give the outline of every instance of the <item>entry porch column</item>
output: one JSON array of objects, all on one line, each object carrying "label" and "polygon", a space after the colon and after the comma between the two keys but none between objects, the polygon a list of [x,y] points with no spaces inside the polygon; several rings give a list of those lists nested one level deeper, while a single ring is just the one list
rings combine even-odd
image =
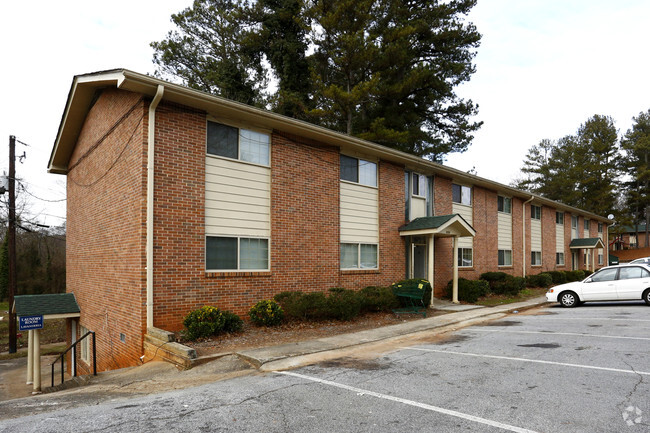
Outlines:
[{"label": "entry porch column", "polygon": [[459,302],[458,297],[458,236],[453,236],[453,272],[452,295],[452,302],[456,304],[460,303]]},{"label": "entry porch column", "polygon": [[428,235],[428,249],[427,272],[427,278],[432,288],[432,292],[430,302],[430,308],[433,308],[434,290],[435,285],[434,284],[434,241],[435,239],[433,234]]}]

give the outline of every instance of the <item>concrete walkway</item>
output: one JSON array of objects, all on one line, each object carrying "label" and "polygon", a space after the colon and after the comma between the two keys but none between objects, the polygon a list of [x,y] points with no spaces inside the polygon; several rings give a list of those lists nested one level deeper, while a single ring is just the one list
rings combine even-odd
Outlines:
[{"label": "concrete walkway", "polygon": [[[165,390],[165,381],[169,381],[170,389],[182,387],[184,377],[193,378],[186,382],[186,386],[198,385],[203,374],[205,380],[215,377],[227,377],[229,371],[236,375],[247,369],[245,364],[237,362],[237,358],[245,360],[261,371],[268,371],[288,369],[310,364],[326,358],[332,359],[343,356],[350,356],[362,351],[364,347],[379,343],[387,343],[421,335],[429,335],[433,332],[444,332],[488,320],[498,319],[510,313],[536,307],[546,303],[546,297],[538,297],[523,302],[491,307],[482,307],[471,305],[458,305],[439,300],[434,300],[434,309],[450,311],[446,314],[363,331],[312,340],[256,349],[243,350],[234,354],[227,354],[220,360],[216,360],[184,372],[176,370],[170,363],[148,363],[142,366],[99,373],[98,376],[83,376],[83,380],[75,382],[85,385],[78,390],[92,393],[93,386],[97,387],[96,395],[111,386],[120,388],[121,392],[125,392],[124,383],[132,383],[137,377],[137,383],[151,390]],[[31,390],[25,384],[25,361],[6,362],[5,367],[13,366],[12,371],[4,371],[3,378],[12,375],[20,375],[14,380],[6,380],[4,392],[0,393],[0,400],[30,395]],[[51,400],[58,394],[69,394],[77,390],[69,389],[60,393],[51,393],[28,398],[46,397]],[[45,387],[50,375],[48,373],[43,375]],[[19,385],[21,389],[7,389]],[[163,364],[156,367],[149,364]],[[138,388],[138,393],[142,392],[142,388]],[[151,387],[152,382],[158,386]]]}]

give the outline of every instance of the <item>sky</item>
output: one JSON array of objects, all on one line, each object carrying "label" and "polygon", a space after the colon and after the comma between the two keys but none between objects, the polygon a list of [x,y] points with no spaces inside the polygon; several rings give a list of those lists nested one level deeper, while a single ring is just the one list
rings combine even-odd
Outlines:
[{"label": "sky", "polygon": [[[467,19],[475,24],[482,37],[475,60],[477,70],[470,81],[458,88],[458,94],[479,104],[479,113],[476,119],[484,122],[467,153],[449,155],[445,164],[464,171],[474,170],[480,176],[509,185],[519,175],[527,150],[545,138],[556,139],[575,133],[581,124],[595,114],[612,116],[621,135],[632,126],[632,117],[650,109],[650,59],[648,55],[650,3],[646,0],[479,0]],[[150,42],[162,40],[173,27],[169,17],[190,5],[192,0],[114,0],[109,3],[77,0],[56,2],[36,0],[28,2],[1,2],[0,15],[4,18],[0,30],[0,93],[0,172],[8,170],[8,135],[15,135],[19,142],[15,154],[27,156],[16,167],[18,180],[27,188],[28,210],[31,221],[56,226],[65,222],[65,176],[47,173],[47,165],[74,75],[123,67],[141,73],[154,73]]]}]

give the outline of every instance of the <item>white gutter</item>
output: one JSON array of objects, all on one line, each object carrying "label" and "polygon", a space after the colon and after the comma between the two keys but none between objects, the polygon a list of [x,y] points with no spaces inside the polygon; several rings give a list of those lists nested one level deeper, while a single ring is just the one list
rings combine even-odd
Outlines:
[{"label": "white gutter", "polygon": [[158,85],[156,93],[149,107],[148,118],[148,145],[147,162],[147,191],[146,236],[146,317],[147,329],[153,328],[153,283],[154,227],[153,221],[154,213],[154,161],[155,139],[155,112],[164,92],[164,85]]},{"label": "white gutter", "polygon": [[526,237],[525,222],[526,220],[525,205],[533,201],[536,196],[531,196],[531,198],[522,204],[522,251],[523,273],[523,277],[526,278],[526,253],[525,249],[526,245]]}]

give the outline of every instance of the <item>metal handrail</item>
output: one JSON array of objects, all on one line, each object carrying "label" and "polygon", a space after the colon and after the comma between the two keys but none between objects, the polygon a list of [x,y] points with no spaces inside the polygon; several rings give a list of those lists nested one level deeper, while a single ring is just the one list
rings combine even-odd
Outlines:
[{"label": "metal handrail", "polygon": [[[64,372],[65,356],[70,349],[76,350],[76,347],[82,340],[92,334],[93,354],[93,375],[97,376],[96,359],[96,339],[94,331],[89,331],[72,344],[54,360],[51,364],[51,386],[54,387],[54,367],[57,361],[61,358],[61,383],[65,382],[64,381]],[[77,372],[77,362],[76,351],[73,357],[74,361],[72,365],[72,376],[76,378]]]}]

